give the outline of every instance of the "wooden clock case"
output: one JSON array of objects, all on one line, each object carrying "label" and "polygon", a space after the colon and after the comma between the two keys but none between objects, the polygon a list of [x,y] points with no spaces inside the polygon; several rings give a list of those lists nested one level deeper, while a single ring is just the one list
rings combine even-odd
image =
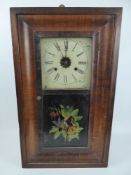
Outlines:
[{"label": "wooden clock case", "polygon": [[[20,129],[20,140],[21,144],[22,166],[25,167],[33,167],[37,168],[44,167],[100,167],[106,167],[108,163],[108,158],[111,130],[114,98],[115,94],[115,88],[117,68],[118,53],[119,45],[122,8],[86,8],[70,7],[68,8],[60,7],[44,8],[11,8],[11,22],[13,46],[14,60],[16,84],[18,108],[19,123]],[[93,38],[92,59],[91,95],[90,99],[89,124],[88,144],[87,148],[78,147],[80,148],[57,148],[41,150],[39,142],[39,115],[40,111],[39,104],[39,96],[37,88],[37,77],[38,79],[36,68],[37,66],[35,60],[36,56],[35,39],[41,35],[46,37],[53,36],[61,37],[65,35],[69,37],[85,37],[89,36]]]}]

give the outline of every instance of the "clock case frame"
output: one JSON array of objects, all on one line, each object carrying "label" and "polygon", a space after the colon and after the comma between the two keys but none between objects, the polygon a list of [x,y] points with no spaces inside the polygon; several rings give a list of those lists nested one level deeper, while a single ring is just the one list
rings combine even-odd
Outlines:
[{"label": "clock case frame", "polygon": [[[66,8],[60,7],[44,8],[11,8],[11,21],[12,37],[14,61],[16,85],[17,98],[20,134],[22,165],[24,168],[31,167],[37,168],[52,167],[105,167],[108,165],[108,158],[110,141],[113,110],[115,91],[119,45],[122,8],[92,8],[72,7]],[[80,147],[77,152],[71,147],[71,152],[58,150],[44,153],[39,150],[39,139],[38,135],[39,131],[38,103],[37,96],[36,77],[35,50],[34,37],[36,32],[52,32],[56,33],[69,32],[73,33],[77,32],[80,36],[84,34],[89,35],[95,38],[94,43],[95,48],[93,52],[91,89],[91,93],[89,119],[89,133],[88,137],[89,143],[89,147],[83,151]]]}]

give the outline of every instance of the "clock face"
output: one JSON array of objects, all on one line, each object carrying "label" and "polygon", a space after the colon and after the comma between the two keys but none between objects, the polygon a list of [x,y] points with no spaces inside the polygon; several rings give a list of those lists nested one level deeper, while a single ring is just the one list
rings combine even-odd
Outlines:
[{"label": "clock face", "polygon": [[60,89],[64,90],[69,89],[90,89],[91,69],[91,53],[92,39],[90,38],[42,38],[40,41],[41,62],[42,82],[42,88],[45,89],[53,89],[55,90]]}]

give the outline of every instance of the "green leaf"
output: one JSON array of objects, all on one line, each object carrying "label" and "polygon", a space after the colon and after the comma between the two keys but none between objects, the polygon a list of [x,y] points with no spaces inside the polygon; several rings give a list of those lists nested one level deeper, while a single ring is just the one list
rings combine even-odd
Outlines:
[{"label": "green leaf", "polygon": [[67,136],[66,131],[62,130],[61,133],[62,136],[66,139]]},{"label": "green leaf", "polygon": [[76,127],[77,125],[79,128],[79,124],[78,121],[75,121],[74,125],[75,124]]},{"label": "green leaf", "polygon": [[62,108],[61,111],[61,113],[64,118],[67,117],[67,109],[66,108]]},{"label": "green leaf", "polygon": [[62,105],[59,106],[62,108],[64,108],[64,106]]},{"label": "green leaf", "polygon": [[84,116],[74,116],[75,121],[80,121],[83,117]]},{"label": "green leaf", "polygon": [[69,107],[68,110],[69,114],[70,113],[72,112],[74,108],[73,107]]},{"label": "green leaf", "polygon": [[60,136],[61,132],[59,132],[59,129],[54,135],[54,139],[56,139]]},{"label": "green leaf", "polygon": [[76,114],[76,116],[79,111],[78,109],[74,110],[75,109],[71,106],[72,107],[67,106],[65,107],[62,105],[60,105],[61,109],[61,113],[64,118],[67,118],[68,117]]},{"label": "green leaf", "polygon": [[58,122],[54,121],[51,122],[56,126],[58,126]]},{"label": "green leaf", "polygon": [[79,109],[76,109],[71,112],[71,116],[77,116],[79,112]]},{"label": "green leaf", "polygon": [[77,134],[75,138],[78,140],[79,140],[79,135]]},{"label": "green leaf", "polygon": [[71,135],[68,135],[67,140],[70,142],[72,139]]},{"label": "green leaf", "polygon": [[79,130],[79,132],[83,130],[85,128],[80,127]]},{"label": "green leaf", "polygon": [[69,134],[67,139],[69,142],[73,140],[74,139],[79,139],[79,133],[74,133],[76,134],[70,135]]},{"label": "green leaf", "polygon": [[49,133],[53,133],[59,130],[58,129],[57,127],[52,127],[49,132]]}]

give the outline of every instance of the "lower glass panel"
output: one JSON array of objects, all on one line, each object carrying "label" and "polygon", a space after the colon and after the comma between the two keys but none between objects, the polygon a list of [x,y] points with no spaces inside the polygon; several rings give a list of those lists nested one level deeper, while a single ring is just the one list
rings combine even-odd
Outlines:
[{"label": "lower glass panel", "polygon": [[88,129],[89,111],[89,107],[90,97],[89,93],[79,94],[66,94],[62,95],[62,93],[59,95],[53,94],[43,95],[43,102],[42,106],[43,110],[43,114],[41,116],[41,122],[40,120],[41,128],[40,137],[41,147],[52,147],[50,148],[57,147],[87,147],[88,145]]}]

